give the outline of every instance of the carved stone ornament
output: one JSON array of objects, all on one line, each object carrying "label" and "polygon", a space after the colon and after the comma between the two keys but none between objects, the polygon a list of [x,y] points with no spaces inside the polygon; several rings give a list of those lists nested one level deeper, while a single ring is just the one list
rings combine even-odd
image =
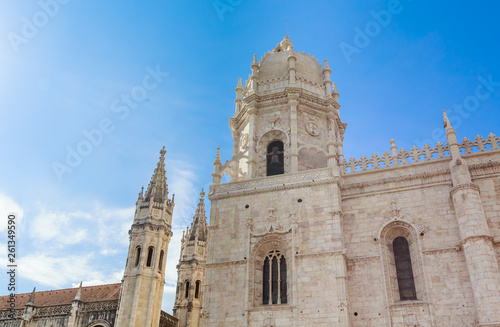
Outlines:
[{"label": "carved stone ornament", "polygon": [[[288,219],[279,219],[276,215],[276,209],[270,207],[267,222],[259,225],[261,226],[255,226],[253,218],[247,218],[246,225],[250,232],[252,236],[262,236],[273,233],[282,234],[287,233],[291,231],[293,226],[296,226],[298,219],[295,212],[288,213]],[[285,221],[285,223],[281,223],[278,221]]]},{"label": "carved stone ornament", "polygon": [[314,117],[309,114],[304,112],[303,117],[306,131],[312,136],[317,136],[320,134],[320,130],[319,126],[316,122],[314,118],[316,117]]},{"label": "carved stone ornament", "polygon": [[246,148],[246,147],[248,144],[249,139],[249,135],[247,133],[243,133],[241,136],[240,141],[240,148],[242,149]]},{"label": "carved stone ornament", "polygon": [[312,136],[317,136],[320,134],[320,130],[319,127],[314,121],[310,120],[305,123],[306,131]]},{"label": "carved stone ornament", "polygon": [[374,240],[378,240],[380,236],[383,229],[391,223],[398,222],[402,222],[406,223],[410,225],[420,234],[426,232],[425,226],[418,221],[407,214],[401,214],[401,209],[397,205],[396,200],[392,200],[390,206],[388,210],[388,215],[384,217],[384,222],[378,231],[373,231],[372,235]]}]

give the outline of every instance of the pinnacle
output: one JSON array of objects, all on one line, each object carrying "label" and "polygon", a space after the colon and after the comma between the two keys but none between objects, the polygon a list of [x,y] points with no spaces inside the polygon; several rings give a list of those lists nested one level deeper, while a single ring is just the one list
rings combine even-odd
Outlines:
[{"label": "pinnacle", "polygon": [[166,200],[168,193],[168,187],[166,181],[165,161],[165,157],[166,151],[164,145],[160,152],[160,156],[159,161],[148,186],[145,197],[146,201],[150,201],[151,197],[155,202],[163,202]]}]

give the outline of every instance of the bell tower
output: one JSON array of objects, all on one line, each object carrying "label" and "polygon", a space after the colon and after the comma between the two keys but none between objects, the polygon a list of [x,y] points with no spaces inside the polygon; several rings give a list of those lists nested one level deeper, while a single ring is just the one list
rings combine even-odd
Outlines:
[{"label": "bell tower", "polygon": [[[219,149],[214,163],[213,184],[210,188],[209,198],[211,202],[210,217],[202,317],[203,326],[309,326],[328,322],[340,327],[349,327],[349,307],[347,285],[346,251],[343,240],[343,225],[340,182],[343,170],[343,138],[346,127],[339,115],[338,91],[331,79],[331,69],[326,59],[323,65],[312,55],[296,51],[290,38],[286,37],[259,60],[255,54],[251,63],[251,73],[244,84],[239,78],[236,88],[235,112],[229,123],[234,141],[232,158],[222,163]],[[323,309],[307,303],[306,298],[315,298],[317,302],[327,304]],[[230,183],[221,183],[224,176],[230,176]]]},{"label": "bell tower", "polygon": [[321,168],[332,167],[338,176],[341,172],[336,168],[343,161],[342,144],[346,124],[342,122],[339,116],[338,92],[330,77],[331,70],[326,58],[322,67],[315,57],[303,52],[295,52],[288,35],[258,61],[255,54],[251,66],[251,74],[243,87],[240,77],[236,86],[235,115],[230,120],[230,126],[234,140],[233,151],[233,159],[230,167],[224,167],[233,181],[240,181],[249,179]]},{"label": "bell tower", "polygon": [[200,315],[202,307],[203,295],[203,288],[205,276],[206,251],[207,243],[207,216],[206,218],[204,199],[205,194],[202,188],[197,209],[190,227],[183,233],[180,258],[177,266],[178,274],[178,282],[174,310],[174,314],[179,320],[179,327],[196,327],[200,326]]},{"label": "bell tower", "polygon": [[174,197],[168,199],[168,187],[166,182],[165,161],[165,147],[160,152],[159,160],[145,194],[142,189],[137,200],[133,224],[129,232],[130,243],[120,296],[118,312],[115,325],[123,327],[155,327],[159,326],[162,299],[165,280],[165,265],[169,242],[172,235],[171,228],[174,205]]}]

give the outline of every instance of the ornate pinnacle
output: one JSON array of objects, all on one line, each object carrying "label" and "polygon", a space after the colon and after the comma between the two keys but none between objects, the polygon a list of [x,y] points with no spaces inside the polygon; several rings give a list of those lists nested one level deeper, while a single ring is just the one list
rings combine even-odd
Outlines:
[{"label": "ornate pinnacle", "polygon": [[34,306],[34,298],[36,290],[36,287],[35,287],[32,292],[32,294],[31,294],[29,299],[26,305],[29,305]]},{"label": "ornate pinnacle", "polygon": [[324,67],[325,71],[326,69],[330,69],[328,62],[328,61],[326,58],[324,61]]},{"label": "ornate pinnacle", "polygon": [[143,199],[144,193],[144,188],[142,185],[141,190],[138,197],[139,201],[141,199]]},{"label": "ornate pinnacle", "polygon": [[81,299],[82,286],[82,282],[81,282],[78,289],[74,299],[74,301],[80,301]]},{"label": "ornate pinnacle", "polygon": [[145,196],[145,201],[150,201],[151,199],[156,202],[163,202],[168,196],[168,189],[166,181],[165,161],[165,157],[166,151],[164,145],[160,152],[160,156],[159,161],[151,179],[151,181],[148,186]]},{"label": "ornate pinnacle", "polygon": [[220,146],[218,146],[216,156],[214,163],[214,165],[219,164],[223,164],[221,163],[220,152]]},{"label": "ornate pinnacle", "polygon": [[203,201],[204,199],[205,193],[203,187],[200,193],[200,201]]},{"label": "ornate pinnacle", "polygon": [[444,109],[443,111],[444,125],[443,123],[444,128],[448,131],[449,130],[453,130],[453,128],[451,124],[445,111]]}]

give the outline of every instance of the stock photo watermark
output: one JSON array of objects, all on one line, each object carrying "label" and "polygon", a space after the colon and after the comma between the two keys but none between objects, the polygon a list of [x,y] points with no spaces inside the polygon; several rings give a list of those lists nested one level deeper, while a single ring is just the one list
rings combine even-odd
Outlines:
[{"label": "stock photo watermark", "polygon": [[[494,81],[491,73],[487,76],[478,76],[478,82],[474,90],[460,102],[453,104],[451,109],[446,109],[447,116],[456,131],[461,126],[463,121],[471,116],[471,113],[479,109],[481,102],[486,100],[495,95],[498,90],[500,90],[500,82]],[[432,145],[438,142],[445,143],[445,130],[442,128],[436,128],[432,130],[429,139],[425,139],[421,141],[417,139],[413,142],[421,149],[426,144]]]},{"label": "stock photo watermark", "polygon": [[72,0],[40,0],[38,3],[40,9],[29,17],[24,16],[21,18],[22,24],[20,31],[17,33],[11,31],[7,35],[12,48],[15,53],[19,53],[21,46],[28,44],[30,40],[36,37],[41,29],[45,27],[60,11],[62,5],[65,5]]},{"label": "stock photo watermark", "polygon": [[9,213],[7,216],[7,272],[8,277],[7,289],[9,296],[8,304],[9,308],[8,318],[14,318],[16,303],[17,271],[16,252],[17,247],[16,238],[16,220],[17,214],[13,213]]},{"label": "stock photo watermark", "polygon": [[[382,31],[386,27],[390,24],[393,19],[393,16],[401,14],[404,9],[404,7],[399,0],[388,0],[386,9],[382,9],[378,11],[371,10],[370,14],[373,19],[367,22],[364,26],[364,28],[360,28],[359,26],[355,26],[354,29],[355,34],[352,43],[345,42],[341,42],[339,46],[347,62],[351,63],[353,55],[357,55],[361,53],[363,49],[369,46],[373,38],[377,37]],[[410,2],[413,0],[408,0],[406,1]]]},{"label": "stock photo watermark", "polygon": [[[112,133],[116,128],[112,118],[105,117],[99,121],[97,127],[89,130],[85,129],[82,130],[83,137],[74,147],[70,146],[66,146],[66,154],[64,162],[54,161],[51,166],[60,183],[62,182],[65,174],[70,173],[83,162],[84,158],[89,156],[95,148],[99,146],[103,141],[106,134]],[[141,102],[145,101],[148,97],[148,92],[152,91],[157,88],[162,81],[168,76],[168,73],[161,71],[158,64],[155,69],[149,66],[145,68],[146,72],[141,83],[131,88],[129,92],[123,94],[111,102],[110,109],[115,115],[115,118],[119,120],[125,120],[130,114],[131,109],[137,108]]]},{"label": "stock photo watermark", "polygon": [[215,10],[221,22],[224,21],[224,15],[227,11],[231,12],[244,1],[242,0],[213,0],[212,4],[213,4]]}]

